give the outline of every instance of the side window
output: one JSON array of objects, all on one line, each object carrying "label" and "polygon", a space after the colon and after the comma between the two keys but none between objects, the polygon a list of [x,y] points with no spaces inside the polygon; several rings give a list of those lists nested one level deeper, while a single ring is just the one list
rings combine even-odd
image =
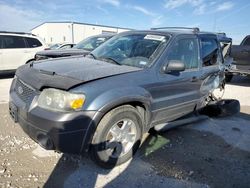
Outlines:
[{"label": "side window", "polygon": [[34,48],[42,46],[41,42],[38,40],[34,38],[25,37],[26,40],[28,44],[29,48]]},{"label": "side window", "polygon": [[211,66],[219,63],[220,59],[220,53],[219,46],[216,39],[212,38],[207,38],[203,37],[205,38],[201,38],[201,54],[203,63],[203,67],[207,66]]},{"label": "side window", "polygon": [[3,36],[3,48],[26,48],[25,42],[23,37],[15,36]]},{"label": "side window", "polygon": [[194,38],[184,38],[186,39],[181,39],[177,40],[171,48],[170,52],[168,56],[168,61],[174,60],[178,60],[184,62],[185,64],[186,69],[191,69],[198,68],[198,61],[199,63],[198,54],[198,40]]},{"label": "side window", "polygon": [[242,45],[246,46],[250,46],[250,37],[249,37],[244,40]]}]

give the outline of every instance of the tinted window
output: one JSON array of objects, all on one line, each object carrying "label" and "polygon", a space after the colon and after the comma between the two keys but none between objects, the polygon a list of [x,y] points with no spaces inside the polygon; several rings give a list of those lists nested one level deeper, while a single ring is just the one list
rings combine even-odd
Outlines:
[{"label": "tinted window", "polygon": [[250,46],[250,37],[248,37],[248,38],[244,40],[243,45],[246,46]]},{"label": "tinted window", "polygon": [[209,66],[214,65],[219,63],[220,53],[218,44],[216,40],[217,39],[211,38],[201,38],[201,47],[202,51],[201,54],[203,62],[203,66]]},{"label": "tinted window", "polygon": [[25,38],[28,44],[29,48],[34,48],[42,46],[41,42],[38,40],[34,38],[29,38],[27,37]]},{"label": "tinted window", "polygon": [[175,60],[182,61],[184,64],[185,62],[185,67],[186,69],[190,69],[197,68],[198,66],[199,59],[198,58],[198,43],[197,39],[193,38],[187,38],[185,39],[181,39],[176,41],[173,46],[172,46],[168,56],[168,61]]},{"label": "tinted window", "polygon": [[3,48],[24,48],[26,47],[25,42],[23,37],[15,36],[3,36]]}]

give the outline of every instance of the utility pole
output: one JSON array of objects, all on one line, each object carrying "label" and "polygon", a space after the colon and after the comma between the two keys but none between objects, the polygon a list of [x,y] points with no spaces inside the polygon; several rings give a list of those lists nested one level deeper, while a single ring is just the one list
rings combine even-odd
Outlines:
[{"label": "utility pole", "polygon": [[74,23],[72,21],[71,25],[71,29],[72,39],[72,43],[74,43],[74,28],[73,27]]}]

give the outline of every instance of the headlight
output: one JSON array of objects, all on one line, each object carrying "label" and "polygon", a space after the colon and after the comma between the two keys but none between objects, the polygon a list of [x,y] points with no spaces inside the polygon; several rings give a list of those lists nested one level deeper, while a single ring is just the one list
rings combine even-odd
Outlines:
[{"label": "headlight", "polygon": [[77,94],[64,91],[56,89],[44,89],[40,95],[38,99],[38,106],[47,109],[54,111],[77,111],[81,109],[84,103],[85,99],[85,95],[81,94]]}]

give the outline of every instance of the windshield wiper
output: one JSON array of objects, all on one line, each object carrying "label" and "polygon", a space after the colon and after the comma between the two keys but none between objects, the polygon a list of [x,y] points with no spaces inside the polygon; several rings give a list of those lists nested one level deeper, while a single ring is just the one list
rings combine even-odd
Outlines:
[{"label": "windshield wiper", "polygon": [[115,64],[120,65],[121,65],[119,62],[110,57],[102,57],[98,59],[106,61],[105,60],[107,61],[105,62],[110,62],[110,61]]}]

